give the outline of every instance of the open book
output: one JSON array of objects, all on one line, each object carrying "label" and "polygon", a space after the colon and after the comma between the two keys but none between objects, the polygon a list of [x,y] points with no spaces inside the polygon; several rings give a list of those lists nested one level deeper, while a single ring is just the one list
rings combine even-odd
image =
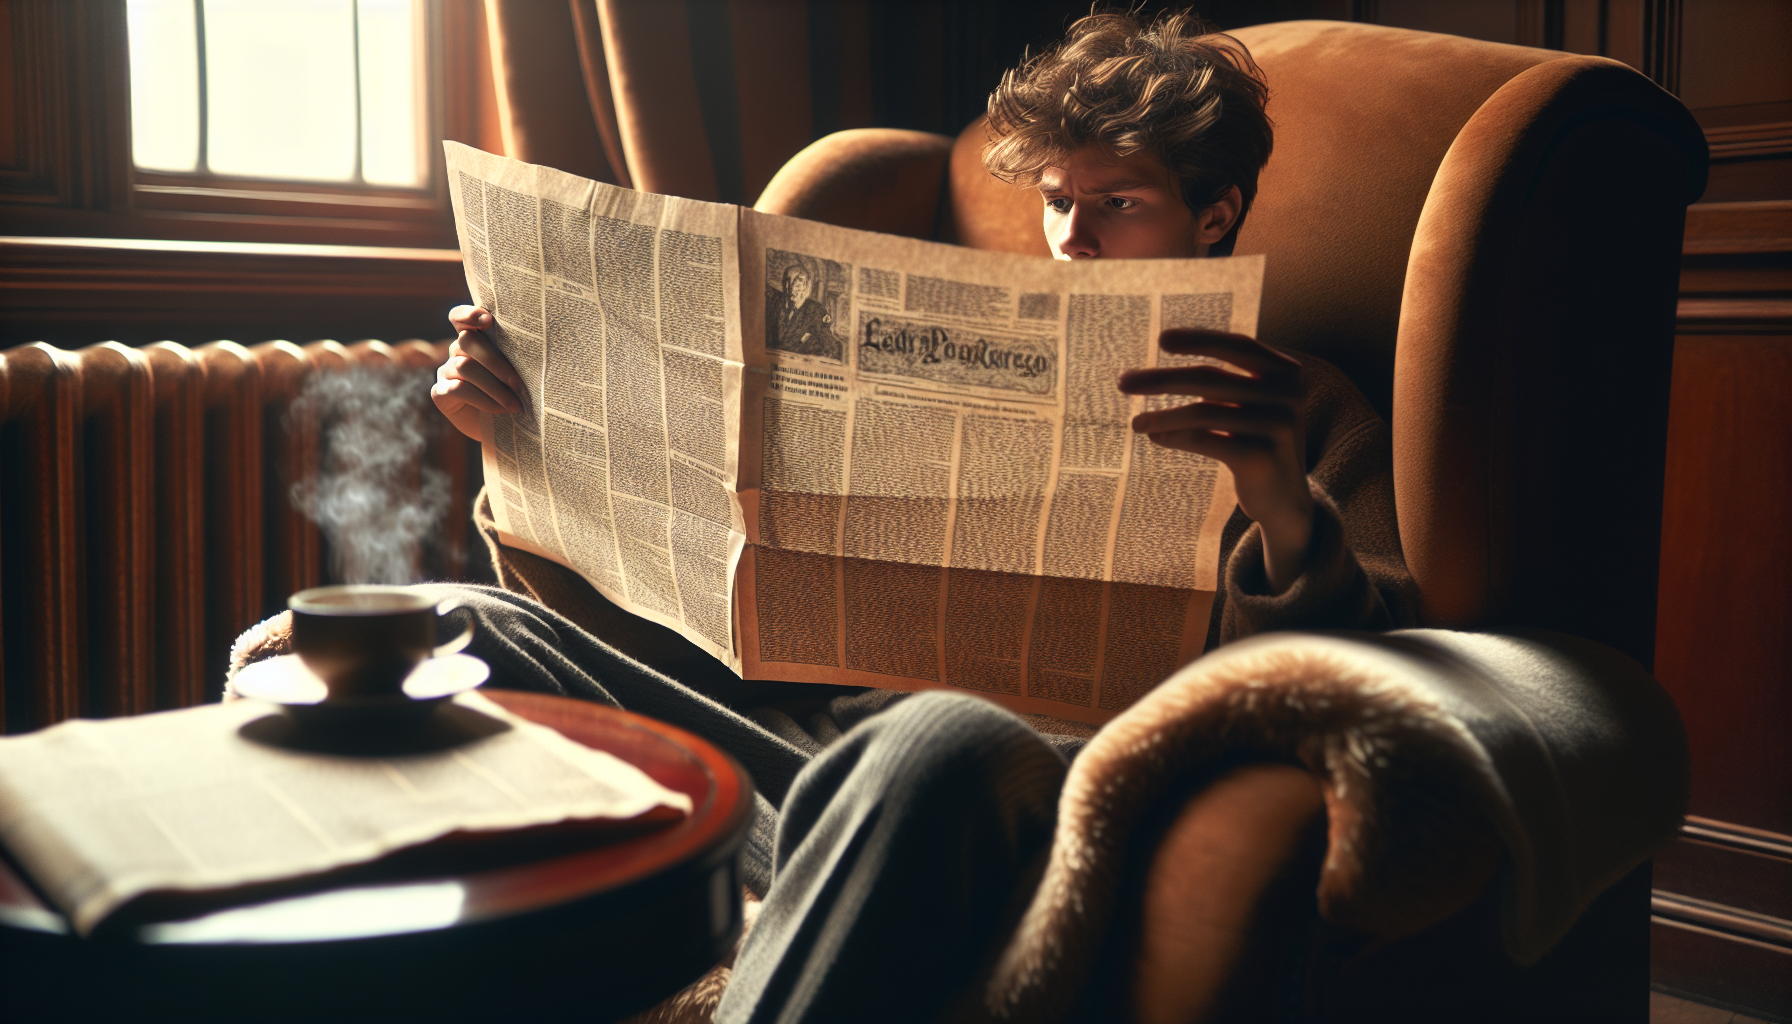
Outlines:
[{"label": "open book", "polygon": [[1167,362],[1155,344],[1160,329],[1184,325],[1255,334],[1263,259],[1064,261],[972,250],[619,188],[446,143],[454,210],[471,293],[497,320],[490,334],[526,382],[525,412],[485,420],[485,475],[503,542],[571,567],[622,608],[673,628],[747,678],[978,691],[1020,711],[1100,723],[1202,651],[1217,579],[1221,532],[1235,504],[1230,475],[1214,460],[1157,446],[1128,426],[1133,413],[1186,399],[1133,399],[1116,390],[1121,370]]}]

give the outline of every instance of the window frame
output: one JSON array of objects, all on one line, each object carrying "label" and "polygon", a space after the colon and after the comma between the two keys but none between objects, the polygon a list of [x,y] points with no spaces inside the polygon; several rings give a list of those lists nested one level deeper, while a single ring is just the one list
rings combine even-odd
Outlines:
[{"label": "window frame", "polygon": [[428,140],[425,185],[413,188],[342,182],[317,182],[231,176],[204,172],[172,172],[137,168],[129,138],[129,96],[127,84],[123,116],[130,211],[141,226],[132,233],[143,237],[209,237],[284,242],[456,248],[441,139],[469,137],[475,119],[473,87],[451,88],[448,67],[476,67],[483,36],[477,0],[423,0],[424,132]]}]

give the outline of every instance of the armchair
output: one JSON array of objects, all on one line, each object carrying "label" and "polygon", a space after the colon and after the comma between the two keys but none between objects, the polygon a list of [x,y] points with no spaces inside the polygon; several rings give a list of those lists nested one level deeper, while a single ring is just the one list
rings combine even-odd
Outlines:
[{"label": "armchair", "polygon": [[[1252,763],[1223,771],[1180,763],[1150,795],[1156,804],[1117,811],[1088,796],[1086,812],[1162,840],[1112,856],[1138,883],[1109,885],[1105,932],[1085,979],[1109,1014],[1140,1019],[1647,1019],[1649,849],[1672,835],[1687,762],[1671,707],[1642,667],[1651,661],[1676,279],[1686,206],[1703,192],[1707,149],[1686,109],[1634,71],[1608,60],[1368,25],[1294,21],[1236,31],[1267,73],[1277,143],[1235,251],[1268,256],[1259,337],[1338,364],[1392,423],[1399,538],[1421,592],[1423,625],[1507,635],[1270,636],[1208,655],[1165,684],[1159,706],[1195,693],[1241,659],[1347,652],[1439,692],[1471,677],[1533,693],[1544,679],[1567,680],[1611,706],[1563,708],[1534,741],[1562,786],[1620,805],[1641,791],[1674,810],[1625,831],[1617,817],[1564,832],[1545,869],[1578,880],[1554,892],[1521,894],[1519,835],[1480,811],[1462,816],[1437,856],[1450,869],[1412,880],[1420,913],[1383,912],[1340,896],[1352,801],[1338,795],[1342,779],[1265,740]],[[826,136],[788,161],[759,198],[758,210],[983,248],[1046,255],[1036,198],[983,172],[980,121],[956,138],[872,128]],[[1016,1000],[1052,1017],[1071,1011],[1046,999],[1052,984],[1009,977]],[[1049,899],[1042,895],[1004,965],[1061,963],[1023,945]],[[1530,898],[1554,922],[1524,939],[1512,916]],[[1630,744],[1560,746],[1602,731],[1633,730]],[[1400,903],[1398,869],[1379,891]]]}]

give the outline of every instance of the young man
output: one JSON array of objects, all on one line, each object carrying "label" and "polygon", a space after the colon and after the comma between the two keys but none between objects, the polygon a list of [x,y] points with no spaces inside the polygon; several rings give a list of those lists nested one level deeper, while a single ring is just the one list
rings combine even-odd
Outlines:
[{"label": "young man", "polygon": [[[747,854],[749,882],[766,897],[717,1016],[717,1021],[926,1020],[971,997],[976,978],[1011,929],[1047,853],[1071,742],[1050,742],[1013,714],[968,696],[930,692],[904,700],[874,692],[834,700],[828,729],[779,730],[807,759],[785,788],[759,779],[771,795]],[[1061,44],[1008,73],[990,100],[988,168],[999,177],[1040,190],[1045,238],[1063,259],[1198,257],[1227,251],[1250,207],[1272,140],[1262,76],[1242,46],[1184,14],[1143,23],[1130,14],[1099,14],[1078,21]],[[1158,444],[1216,458],[1234,474],[1240,506],[1225,530],[1223,580],[1210,627],[1210,644],[1275,629],[1389,629],[1410,623],[1414,598],[1395,532],[1388,429],[1343,375],[1321,360],[1285,353],[1237,335],[1175,329],[1159,340],[1168,353],[1214,356],[1242,372],[1206,365],[1131,370],[1116,385],[1128,394],[1187,397],[1191,401],[1141,413],[1132,424]],[[432,393],[439,407],[464,432],[476,437],[477,413],[520,410],[518,377],[479,331],[491,322],[484,310],[461,306],[450,316],[460,335]],[[692,723],[750,763],[769,763],[762,749],[732,724],[725,737]]]}]

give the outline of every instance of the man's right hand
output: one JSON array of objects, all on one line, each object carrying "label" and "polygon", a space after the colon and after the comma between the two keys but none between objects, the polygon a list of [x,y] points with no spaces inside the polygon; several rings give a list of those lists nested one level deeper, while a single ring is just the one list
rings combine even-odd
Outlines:
[{"label": "man's right hand", "polygon": [[520,396],[525,390],[520,377],[507,359],[483,332],[493,322],[490,314],[480,306],[456,306],[450,313],[450,323],[458,331],[446,362],[439,367],[431,396],[438,409],[466,436],[483,442],[479,427],[479,413],[507,414],[522,411]]}]

